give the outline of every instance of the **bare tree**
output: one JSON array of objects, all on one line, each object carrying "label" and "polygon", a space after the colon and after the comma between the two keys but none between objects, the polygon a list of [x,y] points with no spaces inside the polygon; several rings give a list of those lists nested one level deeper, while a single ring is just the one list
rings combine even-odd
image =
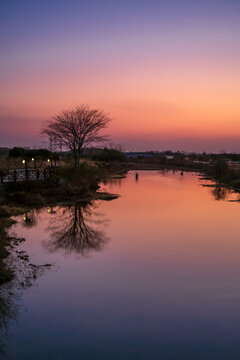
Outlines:
[{"label": "bare tree", "polygon": [[50,140],[54,139],[55,143],[63,145],[66,149],[71,151],[75,161],[75,167],[77,166],[78,160],[83,150],[91,144],[98,143],[108,140],[107,136],[101,135],[100,133],[102,129],[105,129],[110,120],[107,114],[100,110],[96,109],[91,109],[87,106],[83,105],[71,110],[66,110],[61,112],[48,121],[41,133],[48,136]]}]

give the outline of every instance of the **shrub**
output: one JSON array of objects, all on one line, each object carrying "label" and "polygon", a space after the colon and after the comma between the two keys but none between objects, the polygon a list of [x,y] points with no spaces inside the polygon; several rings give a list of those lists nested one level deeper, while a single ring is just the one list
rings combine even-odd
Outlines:
[{"label": "shrub", "polygon": [[57,174],[60,179],[67,179],[63,183],[65,189],[68,194],[80,193],[87,192],[92,190],[96,190],[98,188],[99,172],[99,168],[100,167],[89,161],[81,161],[76,169],[70,168],[72,167],[67,167],[59,168]]},{"label": "shrub", "polygon": [[101,152],[93,154],[91,157],[92,160],[97,161],[104,161],[108,162],[113,161],[126,161],[126,156],[120,151],[116,149],[110,149],[104,148]]},{"label": "shrub", "polygon": [[229,167],[225,160],[223,159],[218,159],[218,160],[214,162],[214,163],[210,169],[210,171],[211,175],[218,179],[223,177],[227,175],[230,171]]},{"label": "shrub", "polygon": [[7,207],[5,206],[0,206],[0,218],[3,217],[7,217],[11,214],[10,213]]},{"label": "shrub", "polygon": [[42,195],[38,193],[29,192],[23,191],[18,191],[10,193],[6,196],[6,200],[11,203],[19,204],[24,205],[44,205],[45,203],[45,201]]}]

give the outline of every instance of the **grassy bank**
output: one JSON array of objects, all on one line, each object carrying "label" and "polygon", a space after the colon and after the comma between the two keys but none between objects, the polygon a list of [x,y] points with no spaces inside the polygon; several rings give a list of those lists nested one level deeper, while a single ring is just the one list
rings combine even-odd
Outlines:
[{"label": "grassy bank", "polygon": [[1,285],[6,282],[12,280],[14,274],[11,268],[10,268],[5,264],[4,260],[9,256],[9,252],[12,246],[14,246],[14,243],[16,239],[10,238],[9,237],[7,232],[9,227],[15,222],[9,218],[12,216],[21,214],[25,209],[19,207],[19,208],[4,206],[5,205],[0,205],[0,285]]},{"label": "grassy bank", "polygon": [[2,186],[1,196],[0,204],[11,207],[15,206],[34,207],[40,207],[46,205],[52,205],[64,202],[68,202],[81,200],[82,198],[89,199],[99,198],[99,183],[103,180],[117,173],[121,173],[127,170],[125,167],[116,162],[110,163],[87,161],[81,161],[77,170],[68,165],[52,169],[50,178],[45,181],[32,181],[13,183],[9,183]]},{"label": "grassy bank", "polygon": [[[7,234],[7,228],[11,225],[11,221],[8,218],[4,217],[0,217],[0,285],[5,282],[11,280],[13,276],[12,270],[7,267],[4,262],[4,260],[9,254],[8,249],[7,251],[7,246],[9,242]],[[0,210],[1,212],[1,207]]]}]

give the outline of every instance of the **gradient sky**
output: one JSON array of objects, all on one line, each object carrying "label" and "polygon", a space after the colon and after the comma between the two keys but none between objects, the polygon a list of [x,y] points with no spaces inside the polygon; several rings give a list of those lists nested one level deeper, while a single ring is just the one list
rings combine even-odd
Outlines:
[{"label": "gradient sky", "polygon": [[114,143],[123,145],[126,150],[160,150],[164,149],[206,151],[240,151],[240,0],[203,0],[199,1],[181,0],[123,0],[119,1],[95,0],[82,1],[66,0],[12,0],[6,1],[0,0],[0,42],[1,46],[0,67],[0,146],[11,146],[15,145],[36,146],[43,144],[39,134],[43,121],[63,109],[82,104],[100,108],[111,114],[113,121],[108,130]]}]

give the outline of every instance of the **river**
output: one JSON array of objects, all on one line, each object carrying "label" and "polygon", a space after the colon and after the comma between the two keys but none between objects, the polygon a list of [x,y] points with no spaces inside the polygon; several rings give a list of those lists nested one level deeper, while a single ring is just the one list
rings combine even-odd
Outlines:
[{"label": "river", "polygon": [[[236,194],[211,186],[209,181],[199,179],[195,173],[140,171],[138,177],[133,170],[123,179],[115,179],[102,185],[102,189],[119,194],[119,198],[111,201],[96,201],[90,204],[38,209],[14,218],[17,222],[10,228],[10,234],[26,239],[18,246],[17,258],[26,253],[31,264],[50,264],[41,273],[34,276],[29,285],[21,287],[21,281],[5,288],[5,293],[9,298],[7,307],[9,314],[0,314],[1,324],[6,329],[3,347],[4,359],[44,360],[81,359],[107,360],[124,359],[240,359],[240,229],[239,225],[240,205]],[[19,268],[19,276],[26,276],[26,269]]]}]

